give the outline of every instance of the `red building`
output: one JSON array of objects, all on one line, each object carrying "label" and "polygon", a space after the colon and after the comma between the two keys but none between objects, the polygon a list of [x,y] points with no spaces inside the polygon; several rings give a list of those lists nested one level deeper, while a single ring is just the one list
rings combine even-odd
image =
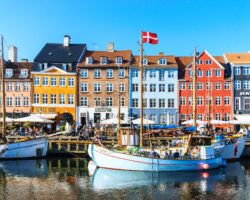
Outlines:
[{"label": "red building", "polygon": [[[197,120],[208,121],[208,117],[210,114],[210,120],[228,121],[233,119],[233,109],[232,86],[232,81],[230,75],[230,70],[228,69],[223,57],[221,56],[214,56],[210,55],[207,51],[203,51],[197,58],[196,72],[197,82],[196,80],[197,92]],[[175,57],[179,68],[179,123],[193,118],[193,74],[192,57]],[[221,125],[211,124],[213,128],[218,127],[229,128],[232,130],[233,126],[225,124]]]}]

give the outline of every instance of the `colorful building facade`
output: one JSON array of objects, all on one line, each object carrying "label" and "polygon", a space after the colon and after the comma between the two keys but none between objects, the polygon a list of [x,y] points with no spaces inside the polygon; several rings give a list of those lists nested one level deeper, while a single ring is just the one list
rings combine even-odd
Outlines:
[{"label": "colorful building facade", "polygon": [[[143,77],[143,118],[149,119],[153,121],[157,124],[163,124],[171,126],[176,126],[178,121],[178,67],[175,60],[175,56],[166,56],[162,54],[156,56],[145,56],[143,59],[143,66],[144,70]],[[130,84],[129,82],[130,90],[130,118],[135,119],[140,117],[140,80],[139,57],[134,55],[129,75],[130,79]]]},{"label": "colorful building facade", "polygon": [[[197,89],[196,97],[197,101],[196,103],[197,107],[197,120],[203,121],[214,120],[225,121],[229,121],[233,119],[233,102],[232,83],[230,71],[227,66],[223,57],[221,56],[214,56],[210,55],[207,51],[203,51],[197,58],[197,66],[196,73],[197,81],[196,85]],[[192,57],[176,57],[176,60],[179,67],[179,119],[180,123],[187,120],[193,119],[193,77],[193,73]],[[226,127],[232,129],[234,126],[225,124],[219,127]],[[218,126],[215,123],[213,126],[214,127]]]}]

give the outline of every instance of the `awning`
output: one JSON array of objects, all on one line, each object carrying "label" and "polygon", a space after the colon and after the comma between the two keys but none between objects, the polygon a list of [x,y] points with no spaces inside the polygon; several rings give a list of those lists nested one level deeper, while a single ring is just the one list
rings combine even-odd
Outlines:
[{"label": "awning", "polygon": [[236,117],[240,124],[250,125],[250,114],[242,114],[240,115],[235,115],[235,117]]},{"label": "awning", "polygon": [[55,119],[57,115],[58,114],[54,114],[50,113],[46,114],[40,113],[42,114],[38,113],[40,114],[36,113],[32,113],[34,114],[31,114],[31,116],[39,117],[47,119]]}]

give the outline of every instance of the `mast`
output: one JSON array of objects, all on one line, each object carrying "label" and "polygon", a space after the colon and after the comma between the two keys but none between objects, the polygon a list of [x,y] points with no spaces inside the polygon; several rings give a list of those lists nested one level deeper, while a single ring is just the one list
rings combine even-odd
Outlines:
[{"label": "mast", "polygon": [[1,34],[1,60],[2,74],[2,78],[1,82],[2,88],[2,111],[3,127],[2,125],[3,133],[1,134],[5,135],[6,131],[6,120],[5,116],[6,118],[5,102],[5,76],[4,61],[4,54],[3,50],[4,52],[3,45],[3,37]]},{"label": "mast", "polygon": [[209,98],[208,113],[208,134],[210,134],[210,118],[211,106],[212,102],[211,98],[212,98],[211,94],[212,92],[212,88],[210,80],[210,78],[208,78],[209,88]]},{"label": "mast", "polygon": [[143,145],[143,72],[144,74],[143,65],[143,46],[142,37],[142,33],[141,31],[140,40],[140,147],[144,146]]},{"label": "mast", "polygon": [[196,74],[196,48],[194,48],[193,63],[193,116],[195,131],[196,133],[197,128],[196,130],[197,124],[197,105],[196,107],[197,101],[197,97],[196,93],[197,95],[196,79],[197,79]]},{"label": "mast", "polygon": [[118,133],[119,135],[120,125],[120,88],[118,84],[118,126],[117,127]]}]

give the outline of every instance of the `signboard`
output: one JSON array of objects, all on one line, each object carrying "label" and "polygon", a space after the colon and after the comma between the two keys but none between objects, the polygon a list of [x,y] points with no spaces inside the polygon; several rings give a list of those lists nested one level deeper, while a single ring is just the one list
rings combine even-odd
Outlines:
[{"label": "signboard", "polygon": [[250,92],[240,92],[240,95],[243,96],[250,96]]},{"label": "signboard", "polygon": [[35,112],[40,113],[38,112],[45,113],[56,113],[56,108],[50,107],[35,107]]},{"label": "signboard", "polygon": [[97,108],[95,108],[95,112],[112,112],[112,109],[111,108],[99,107]]}]

